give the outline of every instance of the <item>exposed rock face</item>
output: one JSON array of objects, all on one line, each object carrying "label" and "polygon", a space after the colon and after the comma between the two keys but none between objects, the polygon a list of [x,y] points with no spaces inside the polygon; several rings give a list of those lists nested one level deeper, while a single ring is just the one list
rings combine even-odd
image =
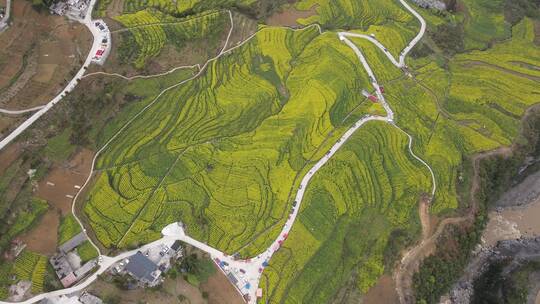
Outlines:
[{"label": "exposed rock face", "polygon": [[[538,224],[538,217],[540,206],[540,171],[529,176],[506,192],[501,197],[495,204],[494,209],[489,214],[489,222],[482,236],[482,244],[477,247],[463,275],[453,287],[449,294],[442,299],[441,303],[452,303],[469,304],[474,294],[474,281],[484,275],[492,264],[504,262],[502,277],[518,269],[530,261],[540,261],[540,232]],[[529,285],[528,303],[535,303],[535,299],[540,289],[540,279],[534,280],[540,277],[540,270],[531,274],[530,281],[538,283]]]},{"label": "exposed rock face", "polygon": [[522,182],[505,193],[501,197],[496,203],[496,207],[503,207],[501,208],[516,206],[523,206],[528,204],[534,201],[540,197],[540,171],[529,176]]},{"label": "exposed rock face", "polygon": [[[507,274],[520,267],[528,261],[540,260],[540,237],[528,239],[521,239],[501,241],[493,248],[480,247],[475,254],[468,267],[465,273],[453,287],[445,301],[447,303],[452,303],[469,304],[474,293],[473,282],[486,271],[491,264],[504,260],[509,261],[502,272]],[[535,284],[529,291],[529,296],[533,301],[540,288],[540,284]],[[532,274],[537,277],[540,277],[540,271]]]}]

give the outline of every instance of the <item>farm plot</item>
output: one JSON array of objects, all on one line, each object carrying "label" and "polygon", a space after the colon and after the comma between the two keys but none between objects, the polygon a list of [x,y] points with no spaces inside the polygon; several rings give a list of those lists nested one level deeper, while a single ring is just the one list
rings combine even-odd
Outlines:
[{"label": "farm plot", "polygon": [[[508,59],[498,59],[497,54],[508,54],[518,46],[522,51],[522,55],[514,57],[536,65],[540,65],[540,58],[533,42],[531,21],[526,19],[514,27],[515,38],[483,52],[473,52],[457,56],[449,63],[449,72],[432,63],[417,70],[417,78],[427,89],[410,80],[406,79],[388,84],[388,100],[398,114],[397,123],[414,136],[416,141],[415,150],[434,168],[439,188],[432,210],[436,213],[453,210],[459,205],[455,191],[461,162],[467,155],[496,148],[502,145],[509,145],[518,135],[520,124],[520,118],[528,107],[538,102],[535,96],[540,93],[537,81],[515,74],[521,67],[516,67],[512,70]],[[467,63],[473,60],[486,61],[486,65],[472,66]],[[498,65],[507,66],[507,70],[500,69]]]},{"label": "farm plot", "polygon": [[[413,240],[421,229],[417,211],[418,201],[422,194],[431,191],[431,181],[428,170],[410,155],[407,148],[408,139],[404,133],[389,125],[378,122],[371,122],[358,130],[350,140],[316,175],[308,187],[297,221],[284,245],[272,259],[263,276],[270,287],[264,293],[270,303],[328,303],[355,271],[355,286],[364,292],[373,285],[384,271],[386,266],[390,267],[397,257],[394,252],[400,252],[396,242],[397,238]],[[268,286],[263,282],[260,286]]]},{"label": "farm plot", "polygon": [[199,41],[204,40],[210,50],[217,50],[222,36],[230,27],[229,17],[228,13],[221,11],[210,11],[185,18],[177,18],[167,15],[155,10],[147,9],[131,14],[125,14],[114,18],[129,30],[120,32],[121,40],[118,50],[120,62],[132,64],[137,68],[143,68],[151,58],[157,57],[164,48],[169,45],[179,50],[189,42]]},{"label": "farm plot", "polygon": [[32,293],[36,294],[43,291],[45,275],[46,271],[47,263],[47,257],[32,252],[25,249],[17,258],[14,263],[11,272],[16,277],[16,281],[24,280],[32,282]]},{"label": "farm plot", "polygon": [[[46,201],[36,198],[31,198],[31,202],[27,210],[23,210],[19,212],[18,217],[14,221],[0,237],[0,247],[4,249],[14,237],[20,234],[29,229],[32,225],[36,224],[39,218],[46,212],[49,207],[48,203]],[[6,174],[9,174],[11,170],[7,170]]]},{"label": "farm plot", "polygon": [[99,253],[97,251],[88,240],[84,242],[77,248],[77,252],[81,259],[81,263],[85,263],[97,257],[98,257]]},{"label": "farm plot", "polygon": [[62,219],[59,228],[58,235],[58,245],[61,245],[69,240],[78,234],[82,231],[80,226],[73,215],[70,214]]},{"label": "farm plot", "polygon": [[124,12],[136,12],[148,8],[155,8],[165,13],[183,15],[191,13],[200,13],[204,11],[226,7],[237,6],[244,7],[246,8],[256,3],[259,0],[197,0],[181,1],[159,0],[124,0]]},{"label": "farm plot", "polygon": [[102,245],[122,247],[155,239],[164,225],[180,220],[187,224],[189,234],[227,252],[234,252],[252,242],[257,244],[249,252],[259,250],[273,235],[266,235],[263,242],[254,242],[255,236],[283,220],[290,204],[289,196],[296,177],[329,134],[364,99],[358,97],[361,88],[368,85],[365,73],[356,63],[357,59],[347,46],[341,44],[335,34],[319,34],[315,27],[298,31],[270,28],[262,29],[253,40],[226,56],[212,63],[204,74],[191,82],[167,92],[132,124],[104,151],[96,164],[100,174],[84,208],[85,213]]},{"label": "farm plot", "polygon": [[300,10],[308,10],[313,7],[316,7],[317,15],[298,20],[299,23],[305,25],[315,23],[320,23],[324,28],[336,29],[349,28],[366,29],[371,25],[381,25],[391,21],[395,22],[416,24],[415,19],[400,5],[398,1],[390,0],[369,0],[365,1],[345,0],[301,0],[296,4],[296,8]]},{"label": "farm plot", "polygon": [[[419,232],[417,202],[423,192],[429,192],[430,184],[426,171],[409,156],[403,134],[391,127],[372,123],[359,130],[345,147],[316,175],[305,196],[299,218],[283,246],[273,258],[263,276],[262,287],[267,286],[266,299],[271,303],[323,303],[335,298],[340,288],[352,282],[362,293],[367,291],[393,262],[400,247],[414,239]],[[392,80],[391,70],[384,70],[385,59],[380,51],[359,40],[353,40],[361,46],[378,76],[384,81],[387,99],[397,113],[396,120],[401,127],[414,136],[413,150],[429,163],[434,170],[438,187],[431,211],[442,216],[458,208],[457,188],[463,159],[471,154],[510,144],[518,134],[520,119],[527,107],[537,102],[538,82],[526,77],[535,71],[524,71],[523,66],[511,67],[514,59],[536,67],[539,63],[537,52],[533,44],[532,21],[525,20],[513,28],[513,39],[495,46],[487,51],[459,55],[450,62],[449,71],[445,71],[434,63],[416,69],[417,78],[425,87],[410,79]],[[467,62],[479,59],[487,61],[485,66],[467,66]],[[520,55],[513,57],[510,52],[520,48]],[[498,54],[505,54],[501,61],[497,62]],[[518,69],[527,75],[516,75]],[[498,64],[508,69],[503,71]]]},{"label": "farm plot", "polygon": [[464,26],[465,32],[465,47],[467,50],[476,49],[485,49],[492,40],[499,40],[510,37],[510,31],[511,25],[505,21],[505,18],[503,10],[505,1],[475,0],[464,0],[465,12],[465,22]]}]

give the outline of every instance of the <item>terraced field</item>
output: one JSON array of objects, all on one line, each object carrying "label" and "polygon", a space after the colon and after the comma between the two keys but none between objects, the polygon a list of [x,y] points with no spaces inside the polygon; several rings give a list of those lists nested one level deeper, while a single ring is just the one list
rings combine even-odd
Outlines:
[{"label": "terraced field", "polygon": [[[85,203],[84,213],[100,242],[107,248],[124,248],[157,239],[162,226],[180,220],[187,225],[189,235],[230,254],[239,252],[241,256],[253,256],[266,249],[280,231],[292,204],[293,191],[311,163],[317,160],[349,125],[366,113],[384,113],[379,104],[363,101],[360,90],[370,87],[365,73],[353,52],[331,32],[320,34],[314,25],[298,31],[261,26],[260,32],[250,41],[210,64],[200,77],[166,91],[155,103],[133,121],[101,154],[97,162],[95,183]],[[369,123],[358,132],[312,180],[303,203],[299,218],[283,247],[272,259],[262,282],[266,299],[273,303],[323,303],[332,300],[343,286],[352,284],[364,294],[383,273],[391,271],[399,251],[419,236],[418,201],[432,187],[428,171],[409,155],[407,137],[395,127],[378,123]],[[441,216],[455,212],[461,204],[456,189],[462,185],[462,161],[471,154],[510,144],[518,134],[521,116],[529,106],[538,102],[540,51],[533,43],[535,37],[533,21],[525,19],[512,28],[512,39],[493,44],[487,51],[474,51],[447,58],[434,54],[407,61],[415,78],[405,77],[402,71],[392,66],[381,51],[365,39],[350,38],[361,49],[385,90],[385,96],[396,114],[396,124],[414,137],[413,151],[433,167],[438,188],[430,211]],[[396,1],[302,0],[295,5],[301,10],[316,6],[317,15],[301,21],[305,25],[319,23],[328,29],[354,28],[353,33],[374,34],[396,57],[418,31],[418,24]],[[160,23],[173,19],[153,10],[140,10],[141,2],[126,1],[134,13],[117,18],[130,28],[138,49],[135,65],[143,66],[181,32]],[[468,13],[479,17],[465,21],[466,49],[482,48],[493,38],[507,37],[509,29],[498,15],[484,16],[487,2],[467,0]],[[144,3],[166,12],[184,12],[203,4],[193,1],[183,3],[181,8],[168,2]],[[193,35],[204,35],[223,14],[214,11],[204,17]],[[103,134],[100,142],[104,144],[127,119],[125,115]],[[152,94],[147,93],[131,114],[149,104],[158,91],[152,82]],[[143,92],[152,80],[139,80],[129,90]],[[432,27],[450,20],[430,14],[428,20]]]},{"label": "terraced field", "polygon": [[[490,150],[503,145],[509,145],[518,135],[520,124],[520,118],[528,107],[538,102],[536,96],[540,93],[538,82],[530,78],[537,73],[532,70],[521,70],[518,65],[511,69],[504,70],[509,56],[518,60],[524,60],[540,67],[540,52],[534,44],[534,30],[532,20],[525,19],[513,28],[513,39],[497,45],[489,50],[481,52],[473,52],[457,56],[451,61],[448,72],[432,63],[419,68],[417,78],[424,87],[420,87],[412,81],[405,80],[391,84],[389,91],[399,116],[399,124],[413,134],[418,142],[417,149],[434,168],[437,174],[439,186],[447,191],[439,191],[433,209],[434,213],[457,208],[457,201],[455,190],[462,158],[477,152]],[[483,61],[486,65],[475,65],[470,62]],[[516,75],[516,71],[524,71],[522,75]],[[522,55],[514,54],[517,48]]]},{"label": "terraced field", "polygon": [[47,257],[25,250],[19,255],[13,264],[11,272],[16,278],[16,281],[31,281],[32,283],[31,292],[35,294],[43,292],[45,275],[47,264]]},{"label": "terraced field", "polygon": [[[397,245],[392,236],[411,241],[419,234],[419,228],[416,205],[423,191],[429,190],[429,181],[405,150],[404,139],[398,140],[400,132],[389,127],[372,124],[360,130],[353,140],[316,176],[302,206],[300,217],[284,246],[273,258],[261,284],[266,287],[266,299],[273,303],[323,303],[333,299],[341,287],[351,282],[363,293],[385,272],[391,270],[392,263],[387,254]],[[410,63],[418,67],[417,81],[405,78],[396,78],[382,52],[363,40],[353,39],[361,47],[378,77],[385,81],[386,96],[397,114],[396,122],[415,138],[414,151],[426,160],[435,171],[438,187],[431,211],[436,214],[447,214],[457,209],[459,204],[456,189],[459,185],[463,157],[509,144],[517,137],[521,117],[529,106],[538,102],[537,97],[539,93],[537,71],[525,67],[540,66],[540,53],[534,43],[534,26],[531,20],[526,19],[513,28],[513,39],[495,46],[487,51],[478,51],[457,56],[452,62],[448,72],[433,63],[425,65],[420,61]],[[527,63],[516,66],[515,61]],[[511,54],[519,48],[520,54]],[[470,64],[479,61],[483,64]]]},{"label": "terraced field", "polygon": [[218,49],[212,45],[218,44],[222,35],[226,33],[230,27],[229,14],[224,11],[208,11],[201,14],[192,16],[185,18],[176,18],[156,10],[146,9],[134,13],[117,16],[115,19],[121,23],[127,30],[120,31],[121,41],[119,48],[120,60],[125,63],[131,63],[137,68],[142,68],[147,64],[148,60],[159,55],[162,50],[168,45],[179,50],[188,42],[200,40],[204,38],[210,49]]},{"label": "terraced field", "polygon": [[136,12],[148,8],[155,8],[167,14],[178,14],[180,15],[192,12],[198,13],[210,10],[233,6],[246,7],[255,4],[257,0],[196,0],[181,1],[159,0],[124,0],[124,12]]},{"label": "terraced field", "polygon": [[217,61],[213,62],[201,77],[166,93],[103,152],[97,163],[100,175],[84,209],[102,245],[123,247],[157,238],[162,227],[181,218],[187,225],[191,235],[231,254],[253,241],[253,247],[244,249],[245,253],[255,252],[275,236],[271,233],[261,235],[259,242],[254,237],[280,222],[288,208],[290,191],[297,175],[329,134],[362,100],[354,94],[367,84],[366,76],[356,63],[355,55],[332,34],[320,35],[315,27],[299,31],[269,28],[261,30],[254,39]]},{"label": "terraced field", "polygon": [[385,270],[385,264],[396,258],[386,250],[392,235],[407,239],[414,239],[419,232],[420,226],[417,209],[419,197],[431,188],[431,179],[428,170],[410,155],[407,148],[408,142],[406,135],[394,127],[378,122],[372,122],[357,131],[354,136],[316,176],[310,185],[300,211],[299,218],[284,245],[272,259],[270,267],[265,271],[264,280],[261,285],[271,287],[264,292],[271,303],[328,303],[339,289],[356,273],[356,286],[365,293]]},{"label": "terraced field", "polygon": [[320,23],[323,27],[332,29],[347,28],[367,29],[371,25],[382,25],[388,22],[397,22],[406,24],[409,23],[416,24],[417,21],[400,5],[398,1],[388,0],[368,0],[364,1],[346,0],[301,0],[294,6],[301,10],[308,10],[313,7],[316,6],[317,15],[298,21],[302,24]]}]

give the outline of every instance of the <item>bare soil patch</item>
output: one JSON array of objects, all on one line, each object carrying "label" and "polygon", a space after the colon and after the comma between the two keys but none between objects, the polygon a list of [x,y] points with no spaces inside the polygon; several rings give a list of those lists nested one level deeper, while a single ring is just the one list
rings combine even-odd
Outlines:
[{"label": "bare soil patch", "polygon": [[168,293],[172,295],[176,298],[181,295],[187,298],[186,303],[195,304],[207,304],[206,300],[202,296],[202,294],[200,290],[180,277],[174,280],[168,279],[163,283],[163,287]]},{"label": "bare soil patch", "polygon": [[79,189],[78,187],[83,185],[89,173],[94,153],[87,149],[81,149],[67,164],[54,166],[47,176],[38,184],[38,189],[36,192],[36,196],[46,200],[55,208],[60,210],[63,216],[70,213],[71,211],[72,198],[68,197],[67,195],[75,196]]},{"label": "bare soil patch", "polygon": [[209,304],[240,304],[244,303],[243,299],[239,293],[223,273],[216,266],[216,272],[210,277],[206,283],[201,284],[201,290],[209,293],[208,301]]},{"label": "bare soil patch", "polygon": [[53,166],[49,173],[39,182],[35,196],[48,201],[50,208],[43,216],[38,224],[30,230],[22,235],[21,238],[27,245],[29,249],[47,255],[54,254],[57,244],[57,232],[61,217],[71,213],[72,199],[66,195],[74,196],[80,190],[74,186],[81,186],[85,181],[91,165],[93,156],[93,152],[86,149],[81,149],[67,163]]},{"label": "bare soil patch", "polygon": [[10,145],[5,149],[6,150],[0,151],[0,172],[4,172],[20,155],[22,151],[22,147],[19,143],[15,143]]},{"label": "bare soil patch", "polygon": [[19,237],[23,242],[27,244],[27,248],[33,251],[46,255],[52,255],[56,251],[57,243],[57,232],[60,220],[59,210],[50,208],[43,216],[38,224],[32,229]]},{"label": "bare soil patch", "polygon": [[383,275],[379,280],[376,285],[372,287],[364,297],[362,303],[365,304],[378,304],[382,303],[387,304],[399,304],[399,299],[395,287],[395,283],[392,277],[388,275]]},{"label": "bare soil patch", "polygon": [[122,14],[124,9],[124,1],[122,0],[113,0],[109,5],[107,9],[107,16],[112,17],[114,17]]},{"label": "bare soil patch", "polygon": [[309,9],[305,11],[296,9],[295,7],[291,6],[280,11],[267,18],[266,23],[271,26],[279,26],[296,27],[301,26],[297,21],[298,19],[302,19],[317,15],[316,4]]},{"label": "bare soil patch", "polygon": [[35,78],[35,81],[43,83],[48,83],[52,78],[58,66],[58,64],[39,64],[38,67],[37,74]]},{"label": "bare soil patch", "polygon": [[[120,300],[119,303],[126,304],[146,303],[167,304],[176,304],[180,303],[177,297],[165,291],[153,291],[146,289],[122,290],[110,283],[105,282],[101,280],[98,280],[93,283],[85,290],[102,298],[102,299],[110,295],[118,296]],[[197,302],[192,302],[190,303],[194,304]]]}]

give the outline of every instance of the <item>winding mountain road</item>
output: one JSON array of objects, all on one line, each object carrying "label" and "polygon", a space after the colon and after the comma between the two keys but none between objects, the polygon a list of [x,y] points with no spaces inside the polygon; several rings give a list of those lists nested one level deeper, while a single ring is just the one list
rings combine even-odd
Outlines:
[{"label": "winding mountain road", "polygon": [[[405,60],[408,53],[422,38],[425,33],[426,24],[423,18],[404,0],[399,0],[401,4],[419,20],[421,25],[420,31],[401,53],[399,59],[395,59],[380,42],[370,36],[346,32],[338,33],[340,40],[349,46],[357,56],[370,78],[379,101],[384,106],[387,116],[374,116],[368,115],[361,118],[350,128],[339,139],[330,149],[307,173],[301,181],[295,197],[296,202],[288,219],[279,235],[269,247],[264,252],[253,258],[245,260],[236,260],[215,248],[194,239],[185,234],[183,227],[180,223],[174,223],[167,226],[162,230],[163,238],[137,249],[123,253],[115,257],[100,256],[101,260],[98,271],[79,284],[73,287],[39,295],[20,303],[32,303],[48,297],[68,294],[82,290],[96,280],[98,275],[103,273],[115,263],[141,250],[162,244],[169,244],[175,240],[181,240],[210,254],[216,263],[226,262],[228,270],[237,274],[240,280],[236,287],[240,293],[249,295],[249,303],[256,303],[256,291],[262,275],[262,271],[267,263],[284,242],[296,219],[306,190],[312,178],[338,151],[358,129],[368,122],[377,121],[389,124],[398,128],[409,137],[409,150],[412,156],[428,168],[431,174],[433,186],[431,195],[434,195],[436,190],[436,181],[432,168],[424,161],[412,152],[412,136],[401,129],[394,123],[394,113],[385,98],[376,79],[376,76],[362,52],[348,37],[364,38],[373,43],[385,53],[394,66],[401,68],[405,67]],[[199,76],[210,62],[239,46],[227,50],[223,49],[217,57],[210,60],[204,65],[194,77],[181,82],[170,87],[161,92],[156,98],[117,132],[98,152],[95,157],[102,151],[134,120],[149,107],[165,92]],[[40,110],[40,114],[36,119],[45,113]],[[68,86],[69,91],[75,86]],[[5,145],[0,144],[0,149]],[[84,68],[80,72],[84,73]],[[0,302],[4,304],[8,302]]]}]

